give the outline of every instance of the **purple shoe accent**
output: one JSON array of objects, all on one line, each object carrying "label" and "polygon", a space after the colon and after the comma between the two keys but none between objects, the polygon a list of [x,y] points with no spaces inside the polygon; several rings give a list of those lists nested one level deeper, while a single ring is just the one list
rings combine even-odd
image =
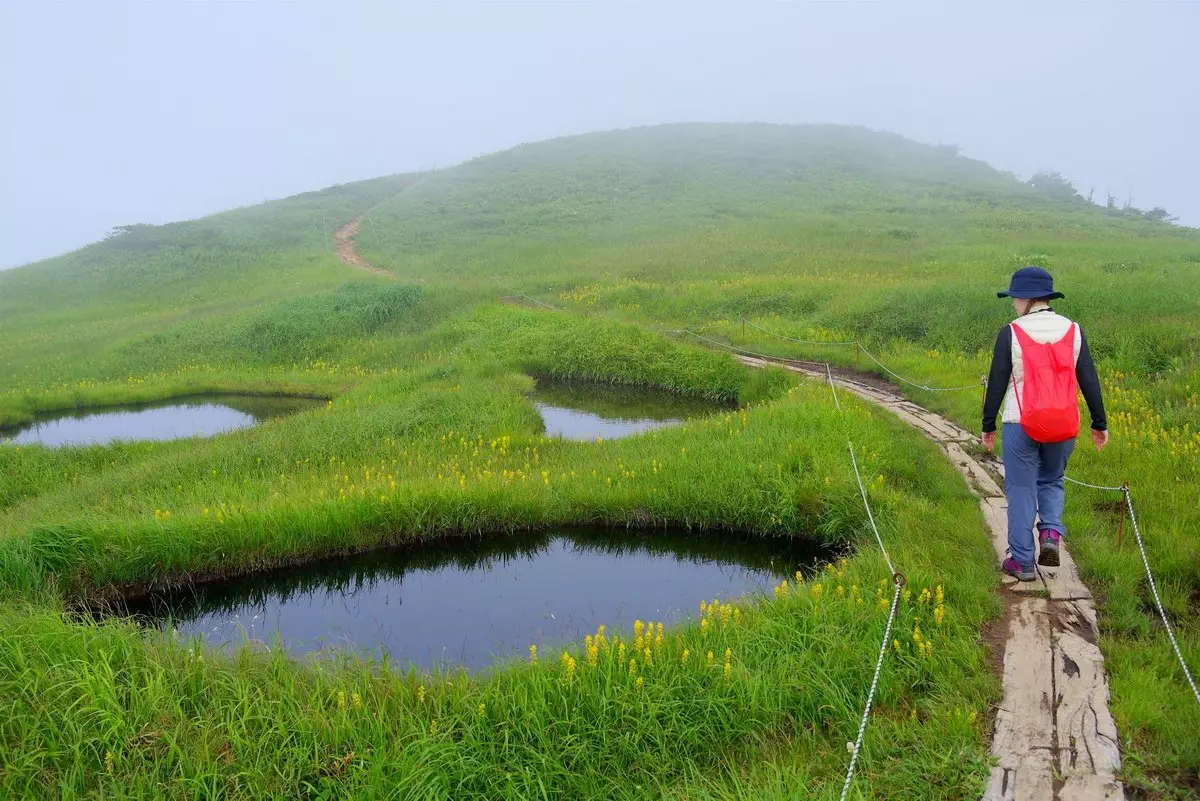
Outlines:
[{"label": "purple shoe accent", "polygon": [[1014,559],[1009,556],[1002,564],[1001,568],[1004,573],[1011,575],[1023,582],[1036,581],[1037,575],[1032,565],[1024,566],[1019,563]]},{"label": "purple shoe accent", "polygon": [[1048,567],[1056,567],[1060,565],[1060,543],[1061,535],[1057,530],[1047,529],[1040,532],[1039,540],[1040,546],[1040,551],[1037,564]]}]

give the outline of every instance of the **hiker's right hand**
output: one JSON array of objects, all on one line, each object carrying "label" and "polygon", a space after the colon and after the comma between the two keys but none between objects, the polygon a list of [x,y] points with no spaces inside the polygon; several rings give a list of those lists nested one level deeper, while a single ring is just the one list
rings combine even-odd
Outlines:
[{"label": "hiker's right hand", "polygon": [[1107,445],[1109,438],[1109,432],[1106,430],[1100,430],[1092,429],[1091,432],[1092,440],[1097,451],[1101,450]]},{"label": "hiker's right hand", "polygon": [[982,434],[982,443],[989,453],[994,451],[996,439],[996,432],[986,432]]}]

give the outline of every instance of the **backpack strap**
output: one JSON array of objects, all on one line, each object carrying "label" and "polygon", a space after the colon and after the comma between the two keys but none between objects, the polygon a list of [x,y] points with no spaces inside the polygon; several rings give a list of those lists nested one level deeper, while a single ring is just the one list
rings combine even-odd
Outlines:
[{"label": "backpack strap", "polygon": [[[1015,378],[1015,370],[1010,370],[1010,380],[1013,388],[1013,392],[1018,408],[1018,414],[1023,418],[1023,411],[1020,397],[1020,393],[1017,386]],[[1017,340],[1017,333],[1015,323],[1010,323],[1011,334],[1013,341]]]}]

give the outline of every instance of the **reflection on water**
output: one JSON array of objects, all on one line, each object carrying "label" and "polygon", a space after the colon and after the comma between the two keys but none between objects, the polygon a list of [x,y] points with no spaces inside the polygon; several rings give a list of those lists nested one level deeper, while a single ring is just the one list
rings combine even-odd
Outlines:
[{"label": "reflection on water", "polygon": [[722,407],[712,402],[666,393],[582,382],[551,382],[539,380],[531,397],[543,419],[547,435],[576,440],[612,439],[676,423],[688,418],[708,415]]},{"label": "reflection on water", "polygon": [[239,580],[201,585],[128,603],[124,611],[161,627],[173,626],[184,636],[199,636],[215,646],[255,640],[270,643],[277,635],[288,650],[296,654],[335,647],[390,655],[394,662],[424,668],[452,664],[480,670],[502,654],[524,654],[531,643],[546,645],[578,641],[602,623],[611,628],[630,628],[634,619],[670,621],[697,609],[700,600],[731,597],[768,590],[774,582],[828,558],[829,554],[797,540],[718,533],[595,531],[564,530],[467,540],[450,545],[425,545],[324,562]]},{"label": "reflection on water", "polygon": [[108,407],[101,411],[73,411],[42,416],[33,423],[6,434],[0,434],[0,439],[17,444],[40,444],[50,446],[103,444],[117,440],[159,441],[191,437],[203,437],[250,426],[262,421],[295,413],[319,405],[324,401],[299,398],[233,396],[215,396],[171,400],[158,403]]}]

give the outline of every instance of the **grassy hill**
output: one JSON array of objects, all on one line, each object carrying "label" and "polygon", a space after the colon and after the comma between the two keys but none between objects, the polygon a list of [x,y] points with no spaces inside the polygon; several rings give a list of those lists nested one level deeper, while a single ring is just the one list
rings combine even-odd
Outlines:
[{"label": "grassy hill", "polygon": [[[65,625],[56,612],[81,592],[195,570],[217,572],[441,533],[569,523],[688,524],[862,545],[837,583],[868,587],[880,576],[844,453],[847,435],[870,452],[890,544],[918,586],[945,585],[950,620],[933,660],[899,658],[886,675],[860,781],[876,797],[976,797],[986,770],[988,704],[997,696],[978,641],[979,627],[996,612],[994,569],[977,508],[937,451],[881,413],[855,406],[853,422],[836,416],[828,397],[778,374],[751,374],[723,357],[659,332],[682,327],[759,351],[854,364],[854,349],[797,344],[742,325],[742,319],[796,339],[863,339],[896,371],[936,386],[976,382],[1009,308],[993,295],[1017,266],[1048,266],[1068,296],[1059,307],[1084,325],[1106,381],[1114,444],[1100,457],[1081,445],[1071,471],[1101,484],[1131,480],[1159,584],[1193,666],[1200,664],[1200,513],[1194,500],[1200,442],[1195,423],[1200,376],[1200,233],[1049,196],[980,162],[892,135],[840,126],[683,125],[594,134],[523,146],[438,172],[358,182],[186,223],[138,227],[63,257],[0,273],[0,426],[27,421],[35,412],[209,391],[314,394],[332,399],[327,408],[209,440],[51,450],[0,445],[0,690],[18,702],[0,738],[16,766],[0,775],[10,793],[45,796],[59,780],[83,795],[204,781],[229,797],[357,792],[416,780],[418,763],[441,765],[442,777],[486,798],[544,787],[569,796],[785,795],[798,783],[835,798],[881,620],[808,598],[764,604],[728,642],[746,668],[729,688],[699,691],[686,675],[666,674],[643,704],[582,687],[570,703],[604,702],[615,716],[604,726],[563,729],[562,692],[543,666],[514,667],[489,684],[438,684],[440,735],[406,681],[353,663],[328,676],[260,657],[197,665],[175,649],[144,645],[132,628]],[[1187,797],[1200,779],[1194,703],[1148,601],[1137,549],[1116,546],[1111,500],[1072,490],[1067,501],[1073,551],[1102,604],[1101,626],[1130,784],[1150,797]],[[603,446],[541,442],[525,373],[589,378],[754,404],[741,424],[756,436],[722,440],[724,412],[705,425]],[[517,454],[459,455],[445,444],[448,430],[484,438],[510,436],[539,453],[537,470]],[[479,697],[530,719],[507,752],[473,714]],[[485,469],[570,476],[581,465],[619,478],[616,482],[487,482]],[[978,395],[911,391],[917,400],[977,428]],[[358,251],[392,280],[338,262],[332,232],[359,216]],[[396,731],[324,707],[344,687],[357,687]],[[672,455],[672,473],[652,481],[621,481],[626,466]],[[138,745],[137,731],[163,718],[174,722],[166,755]],[[496,297],[523,292],[562,311],[497,305]],[[212,733],[223,729],[236,760],[213,760]],[[169,689],[198,682],[213,688],[181,701]],[[808,620],[799,639],[779,635],[784,620]],[[796,688],[790,666],[804,664],[811,682]],[[778,463],[777,481],[745,468]],[[446,485],[451,463],[463,486]]]}]

